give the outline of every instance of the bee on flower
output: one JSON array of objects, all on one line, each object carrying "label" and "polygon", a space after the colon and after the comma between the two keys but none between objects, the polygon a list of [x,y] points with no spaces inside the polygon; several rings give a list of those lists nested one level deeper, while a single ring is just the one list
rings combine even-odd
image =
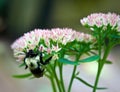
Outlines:
[{"label": "bee on flower", "polygon": [[[57,54],[59,51],[63,49],[63,45],[64,46],[68,43],[76,40],[78,42],[83,42],[88,43],[93,41],[93,37],[91,35],[78,32],[69,28],[64,28],[62,29],[58,28],[54,28],[50,30],[46,29],[36,29],[30,32],[26,33],[21,37],[14,42],[11,47],[13,49],[14,55],[17,60],[21,62],[22,61],[25,65],[25,69],[29,68],[30,72],[36,77],[42,77],[44,73],[45,67],[46,66],[50,63],[51,60],[59,59],[59,54]],[[44,61],[44,57],[47,55],[52,55],[45,60]],[[53,53],[54,51],[54,55]]]}]

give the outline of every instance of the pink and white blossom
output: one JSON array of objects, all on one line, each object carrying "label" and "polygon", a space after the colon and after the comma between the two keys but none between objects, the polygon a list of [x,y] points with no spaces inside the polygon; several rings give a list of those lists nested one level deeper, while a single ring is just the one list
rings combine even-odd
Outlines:
[{"label": "pink and white blossom", "polygon": [[105,30],[109,24],[112,28],[113,30],[114,28],[118,31],[120,31],[120,16],[114,13],[105,13],[107,14],[103,13],[94,13],[92,14],[91,14],[84,18],[80,20],[81,24],[85,26],[85,25],[89,26],[92,30],[94,30],[93,27],[93,26],[97,26],[98,28],[103,27]]},{"label": "pink and white blossom", "polygon": [[[25,33],[25,34],[14,42],[11,46],[12,50],[13,48],[14,55],[17,59],[18,61],[22,61],[24,59],[25,55],[25,51],[27,52],[32,49],[33,51],[35,48],[39,48],[37,49],[41,51],[46,51],[48,54],[52,52],[52,51],[59,52],[57,51],[61,50],[62,47],[59,46],[58,43],[61,43],[61,44],[65,45],[69,42],[71,42],[75,40],[82,42],[90,42],[94,39],[93,38],[91,35],[78,32],[76,32],[76,31],[69,28],[64,28],[62,29],[58,28],[54,28],[50,30],[46,29],[47,30],[43,29],[36,29],[30,32]],[[51,47],[50,42],[51,39],[58,44],[55,45],[53,43]],[[47,46],[44,46],[44,44],[40,43],[41,38],[43,40],[44,40],[45,45]]]}]

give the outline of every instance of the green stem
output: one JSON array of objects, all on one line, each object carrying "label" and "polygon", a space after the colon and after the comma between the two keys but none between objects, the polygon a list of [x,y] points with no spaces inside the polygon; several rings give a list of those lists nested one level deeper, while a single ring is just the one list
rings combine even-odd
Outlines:
[{"label": "green stem", "polygon": [[51,77],[55,78],[56,82],[59,92],[62,92],[60,83],[58,77],[56,73],[56,69],[55,68],[56,64],[55,63],[54,68],[51,64],[50,67],[53,73],[53,76]]},{"label": "green stem", "polygon": [[54,75],[50,66],[48,66],[47,68],[46,66],[47,72],[48,70],[49,75],[45,74],[46,77],[49,78],[50,82],[51,81],[53,92],[57,92],[54,80],[54,76],[53,78]]},{"label": "green stem", "polygon": [[97,74],[94,85],[93,92],[96,92],[97,87],[99,80],[102,69],[102,66],[100,64],[99,62],[99,64]]},{"label": "green stem", "polygon": [[[46,68],[49,73],[51,76],[51,83],[52,83],[54,82],[54,78],[55,80],[57,85],[56,85],[58,88],[59,92],[62,92],[60,86],[59,80],[56,73],[55,68],[56,67],[53,67],[50,63]],[[55,88],[55,82],[54,85],[52,84],[53,87],[54,86]],[[53,90],[55,90],[54,88]],[[57,92],[56,90],[55,92]],[[55,66],[56,66],[56,65],[55,64]]]},{"label": "green stem", "polygon": [[50,79],[53,91],[53,92],[57,92],[54,80],[54,78],[52,78],[52,76],[45,75],[46,77]]},{"label": "green stem", "polygon": [[59,91],[60,92],[62,92],[61,88],[58,77],[57,76],[56,71],[54,71],[55,78]]},{"label": "green stem", "polygon": [[68,91],[69,92],[71,91],[72,84],[75,76],[75,72],[77,68],[77,66],[75,65],[73,70],[71,79],[69,84]]},{"label": "green stem", "polygon": [[111,47],[109,45],[106,49],[102,60],[100,59],[98,63],[98,70],[97,74],[94,85],[93,92],[96,92],[98,83],[99,81],[100,75],[106,60],[109,54]]},{"label": "green stem", "polygon": [[61,84],[63,91],[64,92],[66,92],[65,89],[63,77],[63,71],[62,73],[63,69],[63,64],[59,64],[60,76]]},{"label": "green stem", "polygon": [[99,55],[101,60],[101,31],[99,29],[99,33],[97,41],[98,39],[98,44],[99,48],[98,46],[99,50]]},{"label": "green stem", "polygon": [[51,76],[50,80],[51,78],[52,89],[53,87],[53,92],[57,92],[56,87],[54,81],[54,80]]}]

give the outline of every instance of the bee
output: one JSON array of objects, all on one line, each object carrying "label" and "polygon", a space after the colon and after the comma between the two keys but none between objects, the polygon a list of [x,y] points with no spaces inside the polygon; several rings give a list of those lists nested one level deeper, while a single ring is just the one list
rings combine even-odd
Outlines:
[{"label": "bee", "polygon": [[46,59],[44,63],[43,58],[43,53],[41,52],[34,52],[33,50],[29,50],[26,54],[25,59],[24,57],[25,69],[29,68],[29,69],[34,76],[34,77],[38,78],[43,76],[44,70],[44,65],[47,65],[51,59],[52,57],[52,56],[47,59],[47,61]]}]

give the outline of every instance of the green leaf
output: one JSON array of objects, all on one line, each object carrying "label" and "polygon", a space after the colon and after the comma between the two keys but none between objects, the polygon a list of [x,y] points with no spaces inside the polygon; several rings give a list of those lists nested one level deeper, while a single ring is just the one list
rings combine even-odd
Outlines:
[{"label": "green leaf", "polygon": [[18,66],[21,67],[25,66],[25,63],[23,63]]},{"label": "green leaf", "polygon": [[112,34],[110,36],[113,38],[120,38],[120,35],[116,35]]},{"label": "green leaf", "polygon": [[[85,81],[79,77],[74,77],[81,82],[89,87],[94,88],[94,86]],[[98,90],[103,90],[108,88],[102,87],[97,87]]]},{"label": "green leaf", "polygon": [[57,60],[60,62],[66,64],[74,65],[78,65],[78,62],[72,61],[69,60],[64,58],[61,58]]},{"label": "green leaf", "polygon": [[112,64],[112,61],[107,60],[106,59],[105,64]]},{"label": "green leaf", "polygon": [[27,78],[33,75],[31,73],[27,73],[27,74],[15,75],[11,76],[15,78],[21,78],[19,79],[25,78]]},{"label": "green leaf", "polygon": [[100,57],[97,55],[93,56],[92,56],[78,61],[79,62],[83,63],[88,62],[92,62],[98,60]]}]

